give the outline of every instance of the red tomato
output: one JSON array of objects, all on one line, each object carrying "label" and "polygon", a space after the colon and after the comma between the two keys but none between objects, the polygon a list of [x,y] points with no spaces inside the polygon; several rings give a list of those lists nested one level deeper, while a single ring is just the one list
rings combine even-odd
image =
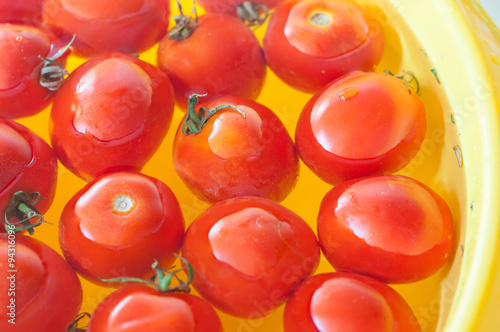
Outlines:
[{"label": "red tomato", "polygon": [[[64,68],[64,62],[67,55],[61,41],[52,34],[40,28],[13,24],[0,24],[0,47],[2,51],[2,60],[0,64],[0,117],[9,118],[20,118],[35,115],[47,107],[52,100],[52,94],[67,73]],[[58,58],[56,62],[52,62],[49,66],[57,71],[51,74],[53,78],[42,74],[42,70],[49,65],[49,61],[39,58],[40,56],[46,58]],[[64,52],[61,56],[58,52]]]},{"label": "red tomato", "polygon": [[355,70],[370,71],[375,67],[381,59],[384,47],[384,40],[380,24],[375,20],[362,8],[350,1],[342,0],[292,0],[285,3],[277,8],[270,19],[263,42],[266,59],[273,72],[287,84],[299,90],[310,93],[315,93],[328,83],[345,74]]},{"label": "red tomato", "polygon": [[206,210],[188,228],[182,250],[184,258],[188,260],[195,272],[192,285],[206,300],[221,310],[234,316],[254,319],[265,316],[282,304],[297,284],[315,271],[319,262],[320,254],[317,239],[314,233],[304,220],[289,210],[275,202],[263,198],[253,197],[240,197],[217,203]]},{"label": "red tomato", "polygon": [[184,232],[184,222],[178,201],[170,189],[161,181],[139,173],[125,172],[109,174],[96,179],[87,185],[70,199],[63,210],[59,225],[60,229],[59,240],[64,255],[70,264],[80,275],[97,284],[106,285],[99,278],[109,279],[122,276],[144,278],[150,277],[153,272],[151,265],[156,258],[162,266],[170,266],[175,260],[174,254],[181,248]]},{"label": "red tomato", "polygon": [[115,53],[93,58],[76,69],[65,82],[56,97],[52,108],[50,128],[52,144],[57,156],[64,166],[80,177],[88,181],[101,174],[119,170],[127,170],[140,171],[157,149],[168,131],[174,111],[174,100],[172,87],[170,81],[157,67],[142,61],[131,55]]},{"label": "red tomato", "polygon": [[[201,199],[212,203],[237,196],[258,196],[281,201],[291,192],[297,182],[299,171],[299,160],[292,140],[279,118],[268,108],[254,101],[239,97],[221,97],[199,106],[195,111],[196,96],[193,96],[190,110],[179,127],[174,141],[173,156],[174,167],[180,177],[192,192]],[[187,125],[192,120],[198,120],[205,123],[199,125],[199,132],[190,132]],[[222,108],[203,122],[202,116],[208,109],[216,109]],[[239,111],[223,105],[234,105]]]},{"label": "red tomato", "polygon": [[388,74],[378,73],[356,73],[344,77],[328,85],[314,96],[304,108],[298,121],[295,136],[296,144],[299,155],[307,166],[324,181],[334,185],[342,181],[365,176],[394,173],[406,166],[417,153],[424,139],[426,130],[426,117],[424,105],[416,93],[412,92],[401,80]]},{"label": "red tomato", "polygon": [[425,185],[413,179],[396,175],[389,175],[351,180],[334,187],[323,199],[319,213],[317,227],[320,245],[326,258],[337,271],[344,271],[367,275],[388,283],[408,283],[429,277],[442,267],[451,256],[453,248],[453,220],[449,207],[441,197]]},{"label": "red tomato", "polygon": [[64,332],[79,312],[82,302],[82,287],[77,276],[60,255],[51,248],[37,239],[21,235],[9,234],[0,234],[0,303],[3,303],[0,307],[0,331],[19,332],[33,331],[42,332]]},{"label": "red tomato", "polygon": [[417,332],[421,330],[417,320],[411,309],[404,299],[393,289],[381,282],[371,278],[347,273],[328,273],[316,275],[307,279],[295,290],[287,301],[284,313],[284,332],[348,331],[353,332],[377,331],[392,332]]},{"label": "red tomato", "polygon": [[[266,66],[261,48],[258,40],[250,29],[237,18],[221,14],[208,14],[200,16],[197,20],[185,18],[190,23],[184,22],[190,26],[183,31],[190,31],[190,35],[182,37],[173,37],[171,33],[160,41],[158,52],[158,65],[170,78],[174,87],[177,105],[183,109],[187,109],[189,96],[193,94],[207,94],[211,98],[226,95],[238,96],[253,99],[257,98],[263,86],[266,72]],[[175,29],[180,29],[179,24]]]},{"label": "red tomato", "polygon": [[4,0],[0,0],[0,22],[18,23],[36,25],[40,25],[42,21],[42,4],[43,0],[24,0],[20,1]]},{"label": "red tomato", "polygon": [[[49,208],[52,203],[55,194],[57,178],[57,160],[50,146],[41,138],[24,126],[13,121],[0,118],[0,214],[2,221],[5,215],[11,215],[20,221],[28,217],[25,209],[30,210],[38,214],[39,220]],[[0,232],[5,232],[4,227],[0,227]],[[12,223],[16,223],[16,220],[8,220]]]},{"label": "red tomato", "polygon": [[170,0],[138,0],[116,1],[86,0],[44,0],[43,7],[43,16],[45,23],[55,31],[57,35],[77,36],[73,46],[76,53],[86,57],[112,52],[139,53],[148,49],[158,42],[167,30],[170,16]]},{"label": "red tomato", "polygon": [[92,315],[86,332],[140,332],[144,331],[153,332],[167,331],[186,332],[223,332],[221,321],[214,309],[202,299],[194,295],[178,293],[164,294],[148,286],[126,286],[112,293],[100,303]]}]

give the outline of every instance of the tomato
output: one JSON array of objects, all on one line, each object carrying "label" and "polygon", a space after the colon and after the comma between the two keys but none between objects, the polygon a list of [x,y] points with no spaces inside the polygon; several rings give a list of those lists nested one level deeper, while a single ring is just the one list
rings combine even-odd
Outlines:
[{"label": "tomato", "polygon": [[[51,33],[41,28],[12,24],[0,24],[0,47],[2,51],[2,60],[0,64],[0,117],[15,119],[34,115],[40,112],[48,106],[52,100],[53,92],[57,89],[67,72],[64,68],[64,63],[67,55],[66,48],[63,48],[62,42]],[[42,74],[42,70],[50,70],[49,74]]]},{"label": "tomato", "polygon": [[250,29],[237,18],[226,15],[213,13],[203,15],[196,19],[184,17],[169,35],[165,37],[160,41],[157,57],[158,65],[170,78],[174,87],[177,105],[182,109],[187,110],[189,96],[193,94],[207,94],[211,98],[226,95],[239,96],[254,100],[258,97],[263,86],[266,72],[266,66],[263,54],[258,40]]},{"label": "tomato", "polygon": [[418,151],[425,137],[426,129],[426,117],[424,105],[416,93],[406,86],[403,81],[391,75],[383,73],[358,73],[344,77],[331,83],[311,98],[304,108],[299,118],[295,134],[296,145],[300,157],[313,172],[326,182],[334,185],[342,181],[371,175],[390,174],[400,170],[411,161]]},{"label": "tomato", "polygon": [[0,316],[0,331],[19,332],[33,331],[42,332],[64,332],[80,310],[83,296],[80,281],[75,273],[58,253],[48,246],[37,239],[21,235],[17,235],[13,234],[0,234],[0,304]]},{"label": "tomato", "polygon": [[18,23],[36,25],[40,25],[42,18],[42,0],[28,0],[18,1],[4,0],[0,0],[0,22]]},{"label": "tomato", "polygon": [[[29,219],[37,223],[36,218],[43,220],[42,216],[50,207],[55,195],[57,179],[57,161],[52,149],[44,140],[26,127],[11,120],[0,118],[0,215],[2,219],[5,215],[13,217],[8,221],[14,224],[25,219],[24,225],[15,225],[21,227],[26,226]],[[5,232],[4,227],[0,227],[0,232]],[[31,211],[35,216],[27,216]]]},{"label": "tomato", "polygon": [[284,332],[348,331],[353,332],[377,331],[394,332],[417,332],[421,330],[417,320],[411,309],[404,299],[393,289],[381,282],[368,277],[346,273],[326,273],[310,277],[300,284],[287,301],[284,313]]},{"label": "tomato", "polygon": [[170,0],[137,0],[117,1],[109,0],[105,1],[97,0],[43,0],[43,13],[44,23],[59,35],[66,36],[77,35],[74,45],[74,49],[77,54],[88,57],[111,52],[140,53],[150,48],[160,40],[168,28],[170,13]]},{"label": "tomato", "polygon": [[[180,177],[192,192],[201,199],[212,203],[237,196],[258,196],[281,201],[292,191],[297,181],[299,172],[299,160],[292,140],[279,118],[268,108],[254,101],[239,97],[221,97],[201,105],[195,111],[195,104],[198,98],[195,94],[191,99],[190,109],[186,115],[185,119],[180,125],[174,140],[173,157],[174,167]],[[194,132],[189,131],[188,124],[196,121],[203,121]],[[203,115],[211,114],[210,109],[219,109],[205,121]],[[224,105],[232,105],[232,108]]]},{"label": "tomato", "polygon": [[380,24],[369,16],[368,12],[351,1],[341,0],[308,0],[302,1],[295,0],[286,2],[275,10],[269,22],[263,41],[263,46],[266,59],[270,68],[279,78],[292,87],[308,93],[315,93],[328,83],[345,74],[355,70],[368,71],[373,70],[380,60],[384,49],[384,39]]},{"label": "tomato", "polygon": [[180,249],[184,234],[184,222],[178,201],[170,189],[161,181],[139,173],[129,172],[119,172],[102,176],[89,183],[69,200],[62,213],[59,226],[59,240],[62,251],[69,264],[83,277],[99,285],[107,285],[98,278],[111,278],[122,276],[143,278],[150,277],[153,271],[151,265],[156,258],[162,266],[170,266],[175,260],[174,254]]},{"label": "tomato", "polygon": [[388,283],[406,283],[421,280],[430,276],[442,267],[452,255],[453,245],[453,218],[447,203],[430,188],[414,179],[397,175],[388,175],[358,179],[345,182],[333,188],[323,199],[318,216],[317,230],[320,244],[325,257],[337,271],[346,271],[367,275]]},{"label": "tomato", "polygon": [[214,204],[201,214],[188,228],[182,250],[183,258],[189,261],[195,273],[192,284],[201,296],[217,308],[234,316],[254,319],[266,316],[283,303],[297,284],[315,271],[319,262],[320,253],[316,236],[306,222],[293,212],[273,201],[257,197],[239,197]]},{"label": "tomato", "polygon": [[174,100],[172,87],[170,81],[158,68],[131,55],[113,53],[93,58],[79,67],[72,73],[58,93],[52,107],[50,128],[52,145],[58,158],[69,170],[87,181],[107,172],[122,170],[140,171],[156,151],[168,131],[174,111]]}]

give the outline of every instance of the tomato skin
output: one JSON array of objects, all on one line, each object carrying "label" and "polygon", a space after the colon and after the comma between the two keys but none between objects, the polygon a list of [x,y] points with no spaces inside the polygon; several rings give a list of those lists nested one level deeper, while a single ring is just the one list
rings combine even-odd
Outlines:
[{"label": "tomato skin", "polygon": [[0,0],[0,22],[17,23],[29,24],[34,25],[39,25],[42,20],[42,0],[27,0],[15,2],[8,0]]},{"label": "tomato skin", "polygon": [[[361,283],[383,296],[392,313],[394,321],[394,332],[416,332],[421,331],[418,322],[409,306],[406,302],[398,293],[388,286],[381,282],[371,278],[354,274],[340,272],[336,273],[328,273],[315,275],[303,281],[293,293],[287,301],[284,313],[284,332],[320,332],[312,318],[310,308],[313,296],[318,289],[326,282],[333,280],[346,279]],[[343,302],[342,306],[352,306],[353,318],[355,320],[361,318],[364,313],[360,313],[357,305]],[[366,331],[366,329],[362,329],[358,331]],[[338,318],[345,319],[343,316]]]},{"label": "tomato skin", "polygon": [[[109,286],[111,284],[100,281],[98,277],[105,279],[120,277],[128,277],[149,278],[154,272],[151,266],[155,259],[163,266],[171,266],[175,259],[174,254],[180,250],[184,234],[184,222],[178,201],[172,191],[161,181],[139,173],[129,172],[117,172],[100,177],[89,183],[69,200],[62,213],[59,226],[59,240],[64,256],[76,272],[95,284]],[[116,199],[124,194],[134,206],[127,213],[114,210]]]},{"label": "tomato skin", "polygon": [[[4,161],[10,158],[9,154],[4,156],[0,148],[0,175],[5,177],[8,171],[4,167],[20,169],[19,173],[4,187],[0,186],[0,215],[4,216],[7,207],[13,195],[18,191],[22,191],[27,194],[32,193],[39,193],[43,199],[35,206],[42,215],[48,210],[52,203],[54,198],[57,185],[57,171],[58,169],[57,160],[53,151],[49,145],[41,138],[29,129],[22,125],[11,120],[0,118],[0,134],[6,130],[13,130],[14,135],[23,140],[28,144],[29,148],[27,152],[31,156],[28,163],[15,164],[15,160],[11,163]],[[0,227],[0,232],[5,232],[4,227]],[[3,140],[0,145],[7,144]],[[14,174],[10,174],[9,178]]]},{"label": "tomato skin", "polygon": [[143,52],[157,43],[168,29],[170,13],[170,0],[137,0],[115,5],[110,1],[105,2],[92,0],[82,1],[44,0],[43,7],[43,15],[44,23],[52,29],[56,34],[68,39],[76,35],[73,47],[76,53],[87,58],[102,54],[116,52],[130,53],[130,54]]},{"label": "tomato skin", "polygon": [[[129,296],[146,294],[158,297],[174,298],[179,299],[187,303],[193,313],[195,324],[194,332],[222,332],[223,330],[221,321],[214,309],[202,299],[196,296],[189,294],[174,293],[168,294],[162,294],[150,287],[144,286],[126,286],[114,292],[102,301],[97,307],[92,315],[91,319],[88,326],[87,332],[111,332],[108,327],[111,313],[117,306],[123,303],[123,300]],[[164,331],[165,326],[157,326],[158,332],[162,327]],[[144,316],[139,316],[138,319],[144,319]],[[130,317],[132,320],[137,317]],[[139,312],[142,309],[137,308]],[[141,326],[136,330],[139,331]]]},{"label": "tomato skin", "polygon": [[186,111],[189,97],[193,94],[208,94],[208,99],[226,95],[238,96],[256,100],[262,89],[266,73],[266,66],[262,50],[258,40],[250,29],[238,19],[227,15],[211,13],[200,16],[197,24],[191,36],[182,41],[170,40],[167,35],[160,41],[157,58],[158,65],[170,78],[174,87],[177,106]]},{"label": "tomato skin", "polygon": [[387,283],[408,283],[424,279],[432,275],[444,265],[452,255],[454,238],[453,231],[453,218],[447,204],[440,196],[427,186],[413,179],[397,175],[389,175],[351,180],[338,185],[328,192],[322,201],[318,217],[317,230],[320,244],[324,255],[336,270],[357,273],[373,277]]},{"label": "tomato skin", "polygon": [[[139,171],[158,149],[169,128],[172,119],[174,108],[173,90],[169,79],[157,68],[130,55],[118,53],[113,53],[93,58],[79,67],[72,73],[56,96],[51,113],[50,131],[52,145],[58,158],[65,167],[78,176],[88,181],[99,175],[114,171],[126,170]],[[111,71],[118,63],[121,69],[129,70],[119,82],[113,83],[114,71],[103,77],[98,76],[105,70]],[[102,101],[106,104],[102,112],[94,105]],[[85,86],[91,92],[84,94],[79,90],[79,86]],[[75,123],[88,126],[83,129],[75,128]],[[125,85],[123,89],[114,89],[118,83]],[[98,84],[106,84],[101,90]],[[99,79],[92,79],[95,75]]]},{"label": "tomato skin", "polygon": [[[231,15],[236,15],[236,8],[246,0],[198,0],[197,3],[203,7],[207,12],[211,12],[220,13]],[[283,0],[253,0],[252,3],[264,5],[269,9],[272,9],[285,1]]]},{"label": "tomato skin", "polygon": [[[0,250],[1,263],[0,298],[2,305],[0,312],[3,318],[0,322],[0,329],[3,331],[22,332],[35,330],[41,332],[64,332],[68,326],[77,315],[81,306],[83,297],[81,284],[76,274],[68,265],[60,255],[47,245],[39,240],[28,236],[0,234]],[[13,295],[9,295],[10,280],[6,278],[13,273],[15,274],[15,324],[8,323],[8,304]],[[7,249],[13,237],[16,249],[16,262],[17,272],[12,272],[7,262]],[[33,271],[37,272],[35,277]]]},{"label": "tomato skin", "polygon": [[[266,316],[284,302],[286,298],[297,284],[316,270],[320,255],[315,234],[299,216],[275,202],[260,197],[239,197],[214,204],[199,216],[188,228],[182,250],[184,258],[189,261],[195,272],[192,284],[199,294],[215,307],[233,316],[253,319]],[[272,224],[273,217],[279,222],[274,230],[266,227]],[[212,236],[217,236],[217,229],[221,229],[222,238],[213,240]],[[237,223],[241,221],[242,228],[232,224],[235,228],[222,223]],[[261,232],[251,232],[251,225],[256,225]],[[245,217],[247,217],[248,225],[244,226]],[[246,230],[247,234],[241,234]]]},{"label": "tomato skin", "polygon": [[[340,40],[332,43],[338,45],[340,54],[332,56],[330,55],[320,56],[302,51],[292,44],[286,34],[291,30],[296,30],[296,34],[300,34],[300,29],[315,28],[311,23],[306,23],[306,17],[300,16],[290,16],[294,8],[304,4],[310,12],[323,11],[332,16],[338,15],[335,11],[321,8],[330,2],[325,0],[315,1],[302,1],[294,0],[286,2],[277,8],[270,19],[263,42],[263,48],[268,65],[275,74],[288,85],[303,92],[315,93],[327,84],[343,75],[353,71],[371,71],[381,59],[384,48],[384,39],[380,25],[364,11],[360,8],[364,21],[365,26],[369,29],[365,40],[354,48],[343,52],[343,38],[351,35],[350,31],[345,31],[341,29],[348,29],[349,25],[344,25],[331,29],[330,36],[338,36]],[[308,31],[304,31],[304,37],[309,45],[314,46],[324,38],[311,38]],[[314,33],[323,33],[326,27],[316,28]],[[293,27],[288,27],[287,23],[291,20],[296,20]],[[343,6],[342,1],[335,1],[339,6]],[[349,1],[350,6],[357,6]]]},{"label": "tomato skin", "polygon": [[[233,105],[248,113],[246,117],[232,109],[226,108],[219,111],[211,117],[200,133],[186,135],[182,133],[183,122],[179,127],[174,141],[173,156],[174,167],[181,179],[196,196],[205,201],[213,203],[238,196],[257,196],[279,201],[283,200],[294,188],[299,174],[299,160],[292,140],[279,118],[269,109],[263,105],[245,98],[226,96],[199,105],[210,109],[222,105]],[[247,122],[256,121],[254,117],[262,121],[257,130],[248,129],[248,133],[242,134],[243,129],[231,133],[220,142],[213,142],[223,129],[224,124],[229,127],[237,125],[243,125]],[[238,139],[229,152],[221,157],[221,146],[227,146],[231,138]],[[243,135],[244,139],[240,140],[238,135]],[[228,113],[234,116],[228,119]],[[230,121],[237,121],[232,125]]]},{"label": "tomato skin", "polygon": [[[55,55],[65,45],[50,32],[42,28],[13,24],[0,24],[0,44],[4,50],[0,71],[1,75],[0,86],[0,117],[15,119],[32,116],[40,112],[50,105],[54,93],[40,84],[40,77],[44,62],[39,56],[49,58]],[[66,53],[57,60],[64,64],[68,53]]]},{"label": "tomato skin", "polygon": [[[311,98],[305,106],[299,118],[296,129],[295,138],[298,153],[306,165],[325,182],[334,185],[344,181],[365,176],[391,174],[400,170],[409,163],[417,153],[425,137],[427,125],[426,121],[425,106],[416,93],[410,92],[402,81],[390,75],[382,73],[362,73],[358,72],[344,77],[329,84]],[[346,91],[355,91],[352,95],[343,96]]]}]

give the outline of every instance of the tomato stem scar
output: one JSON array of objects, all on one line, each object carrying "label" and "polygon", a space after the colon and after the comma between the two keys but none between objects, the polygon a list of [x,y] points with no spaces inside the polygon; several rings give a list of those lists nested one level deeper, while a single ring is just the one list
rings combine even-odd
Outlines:
[{"label": "tomato stem scar", "polygon": [[319,27],[325,27],[329,25],[331,21],[331,15],[324,13],[314,13],[314,14],[310,16],[309,21],[310,23]]},{"label": "tomato stem scar", "polygon": [[194,94],[189,97],[188,109],[186,113],[184,121],[182,127],[182,133],[186,135],[192,134],[196,134],[200,132],[210,118],[218,111],[225,108],[231,108],[242,114],[243,118],[246,118],[246,114],[234,105],[226,104],[220,105],[216,107],[211,109],[207,109],[206,107],[201,107],[197,113],[194,105],[199,101],[199,97],[207,96],[204,94]]},{"label": "tomato stem scar", "polygon": [[185,40],[190,37],[193,32],[194,32],[195,28],[198,23],[198,16],[195,7],[195,1],[193,0],[192,13],[194,17],[189,17],[183,13],[181,3],[177,0],[177,6],[180,14],[172,16],[175,22],[175,25],[168,34],[168,38],[171,40],[176,40],[180,41]]},{"label": "tomato stem scar", "polygon": [[60,61],[57,60],[65,54],[75,40],[76,35],[73,35],[72,39],[66,46],[61,49],[53,56],[49,58],[45,58],[39,55],[39,59],[43,60],[44,64],[41,70],[40,85],[46,88],[51,91],[57,91],[60,87],[69,73],[67,69],[65,69],[64,64]]},{"label": "tomato stem scar", "polygon": [[[5,221],[4,226],[7,232],[12,231],[16,233],[26,230],[30,235],[34,235],[34,228],[45,222],[43,215],[34,207],[42,199],[39,192],[27,194],[22,191],[19,191],[14,194],[9,202],[5,211]],[[31,223],[31,219],[38,218],[38,222]],[[10,222],[14,218],[18,220],[17,222]],[[11,226],[15,226],[13,230],[12,230]]]},{"label": "tomato stem scar", "polygon": [[236,10],[238,15],[241,19],[248,27],[252,27],[257,28],[261,26],[267,19],[269,15],[269,12],[267,6],[258,3],[254,3],[250,1],[245,1],[237,7]]},{"label": "tomato stem scar", "polygon": [[113,210],[120,214],[126,214],[130,212],[134,209],[135,204],[133,200],[128,196],[124,195],[118,195],[113,199],[112,206]]}]

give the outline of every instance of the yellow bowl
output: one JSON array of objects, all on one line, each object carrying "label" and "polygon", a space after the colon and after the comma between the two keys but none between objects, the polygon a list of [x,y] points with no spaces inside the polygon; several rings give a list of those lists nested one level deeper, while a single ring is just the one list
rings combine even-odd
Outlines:
[{"label": "yellow bowl", "polygon": [[[360,4],[367,5],[382,25],[387,44],[383,59],[377,70],[388,69],[395,73],[405,70],[412,71],[419,80],[421,97],[426,105],[428,117],[428,132],[420,152],[401,173],[417,179],[433,188],[448,202],[454,216],[456,241],[454,254],[447,265],[431,278],[413,284],[393,286],[409,303],[424,331],[495,331],[500,325],[500,266],[497,261],[500,251],[500,147],[499,113],[500,91],[500,34],[476,1],[430,0],[409,1],[397,0],[358,0]],[[172,143],[175,129],[184,114],[176,109],[171,130],[158,152],[142,172],[160,179],[172,188],[180,202],[188,225],[208,206],[194,197],[185,187],[175,173],[171,164]],[[269,71],[264,89],[258,101],[276,111],[292,135],[300,111],[310,96],[287,87]],[[314,230],[320,201],[330,187],[316,178],[305,166],[301,164],[301,174],[296,190],[282,203],[304,218]],[[71,196],[83,186],[84,182],[60,166],[58,190],[54,204],[45,217],[54,224],[39,227],[34,235],[48,243],[60,252],[57,237],[57,222],[64,206]],[[226,331],[282,331],[282,307],[264,319],[250,321],[239,319],[220,313]],[[99,302],[113,290],[96,286],[82,279],[84,290],[83,311],[92,312]],[[50,109],[38,115],[21,121],[49,142],[48,123]],[[156,46],[140,56],[147,61],[156,64]],[[82,58],[70,57],[68,64],[70,71],[83,62]],[[334,271],[323,258],[317,273]],[[183,0],[182,4],[186,13],[191,7],[191,0]],[[255,31],[261,40],[265,30],[265,25]],[[177,13],[175,1],[171,1],[172,13]]]}]

